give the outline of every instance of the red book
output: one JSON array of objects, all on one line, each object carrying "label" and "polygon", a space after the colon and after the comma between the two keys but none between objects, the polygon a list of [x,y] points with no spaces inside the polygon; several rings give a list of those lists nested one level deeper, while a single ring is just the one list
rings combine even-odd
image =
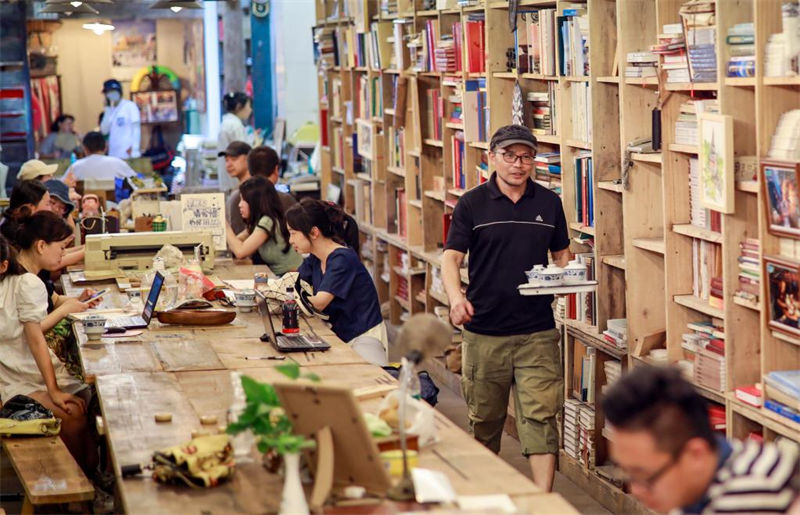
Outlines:
[{"label": "red book", "polygon": [[322,146],[329,146],[328,133],[328,113],[327,109],[320,109],[320,120],[321,132],[320,137]]},{"label": "red book", "polygon": [[447,239],[452,219],[452,213],[443,213],[443,242],[447,243]]},{"label": "red book", "polygon": [[482,27],[483,23],[479,21],[468,20],[466,23],[466,44],[468,73],[480,73],[483,60],[483,43],[482,38],[483,34]]},{"label": "red book", "polygon": [[737,399],[749,405],[760,408],[762,405],[762,399],[763,395],[761,389],[754,385],[740,387],[735,389],[735,395]]}]

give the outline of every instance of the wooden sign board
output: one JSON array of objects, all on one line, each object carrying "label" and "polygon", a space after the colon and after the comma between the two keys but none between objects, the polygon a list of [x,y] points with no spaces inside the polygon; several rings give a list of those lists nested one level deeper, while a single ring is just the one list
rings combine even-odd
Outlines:
[{"label": "wooden sign board", "polygon": [[225,199],[223,193],[203,193],[199,194],[182,194],[181,199],[181,216],[184,231],[211,232],[214,239],[214,246],[217,251],[226,250]]}]

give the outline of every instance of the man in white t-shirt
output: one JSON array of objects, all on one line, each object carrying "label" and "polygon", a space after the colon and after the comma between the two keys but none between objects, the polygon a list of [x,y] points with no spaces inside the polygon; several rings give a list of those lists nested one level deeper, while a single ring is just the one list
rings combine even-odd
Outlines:
[{"label": "man in white t-shirt", "polygon": [[106,98],[106,105],[100,127],[102,133],[108,136],[109,141],[108,150],[108,155],[122,159],[140,157],[141,136],[140,131],[140,112],[138,106],[132,101],[122,98],[122,87],[119,81],[111,79],[104,82],[103,93]]},{"label": "man in white t-shirt", "polygon": [[103,180],[123,179],[137,174],[125,161],[116,157],[105,155],[107,147],[104,137],[101,133],[93,131],[84,135],[83,146],[87,157],[80,159],[73,163],[67,171],[64,182],[73,187],[75,181],[90,179]]}]

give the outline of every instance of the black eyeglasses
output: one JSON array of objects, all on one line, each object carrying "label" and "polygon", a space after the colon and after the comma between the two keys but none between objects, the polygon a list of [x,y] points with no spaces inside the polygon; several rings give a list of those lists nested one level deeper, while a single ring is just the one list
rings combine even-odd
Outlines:
[{"label": "black eyeglasses", "polygon": [[518,155],[512,152],[505,151],[501,152],[495,152],[501,155],[504,161],[509,164],[513,164],[519,159],[521,163],[525,165],[529,165],[533,164],[534,160],[534,156],[527,154]]},{"label": "black eyeglasses", "polygon": [[671,455],[670,460],[653,473],[646,477],[637,478],[632,476],[620,468],[621,475],[624,482],[630,484],[630,485],[637,484],[649,490],[651,490],[654,486],[677,462],[683,450],[683,446],[681,446],[675,453]]}]

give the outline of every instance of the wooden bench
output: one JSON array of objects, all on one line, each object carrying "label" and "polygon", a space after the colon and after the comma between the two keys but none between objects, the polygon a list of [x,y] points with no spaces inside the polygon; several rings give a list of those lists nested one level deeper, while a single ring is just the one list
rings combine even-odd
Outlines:
[{"label": "wooden bench", "polygon": [[2,438],[2,446],[25,490],[25,499],[21,511],[23,515],[33,513],[34,506],[42,505],[88,501],[94,499],[94,488],[75,461],[62,441],[59,437],[34,437],[30,438]]}]

